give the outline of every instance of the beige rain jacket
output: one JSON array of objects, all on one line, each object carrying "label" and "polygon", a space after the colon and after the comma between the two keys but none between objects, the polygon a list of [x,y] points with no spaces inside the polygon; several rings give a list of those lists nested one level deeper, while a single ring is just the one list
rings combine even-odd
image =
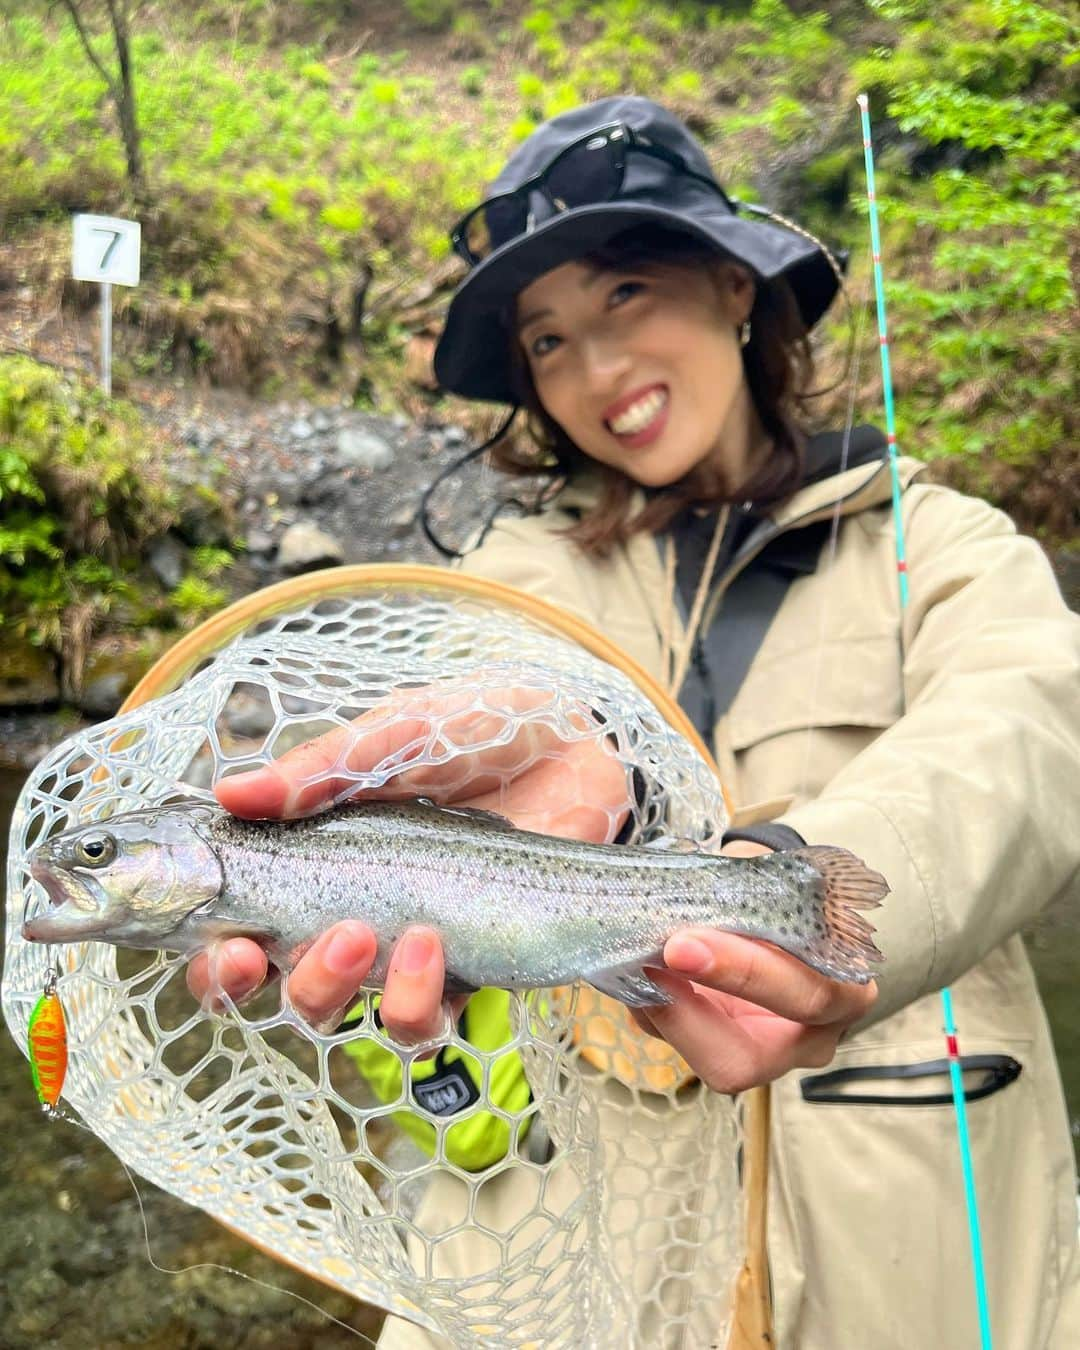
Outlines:
[{"label": "beige rain jacket", "polygon": [[[797,492],[773,516],[777,532],[842,512],[836,555],[792,583],[729,711],[716,725],[713,749],[742,821],[780,819],[810,842],[845,845],[887,876],[892,892],[874,920],[886,962],[873,1015],[843,1040],[831,1070],[923,1063],[944,1057],[940,987],[951,983],[962,1053],[1010,1056],[1023,1066],[1018,1079],[967,1106],[996,1350],[1075,1350],[1080,1344],[1080,1271],[1074,1162],[1065,1107],[1048,1028],[1018,929],[1076,882],[1080,840],[1080,620],[1067,611],[1041,549],[984,502],[917,480],[922,465],[900,461],[911,600],[900,619],[888,470],[883,464],[866,464]],[[903,1104],[904,1094],[948,1091],[948,1079],[851,1079],[839,1091],[901,1095],[895,1103],[807,1102],[799,1087],[807,1069],[773,1084],[768,1232],[778,1350],[974,1350],[979,1342],[962,1180],[951,1104]],[[668,601],[657,541],[639,534],[606,561],[590,560],[557,533],[592,496],[584,483],[570,486],[543,516],[499,521],[462,569],[534,592],[596,626],[657,677]],[[716,585],[712,613],[735,572],[731,568]]]}]

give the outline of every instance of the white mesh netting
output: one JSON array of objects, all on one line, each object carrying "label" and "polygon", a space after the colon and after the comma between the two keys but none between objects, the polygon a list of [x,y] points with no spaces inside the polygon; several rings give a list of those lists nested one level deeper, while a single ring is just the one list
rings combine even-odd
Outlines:
[{"label": "white mesh netting", "polygon": [[[301,742],[392,703],[397,717],[413,689],[453,693],[454,718],[432,719],[428,735],[361,771],[332,766],[340,797],[424,765],[493,746],[522,746],[522,757],[505,756],[507,779],[585,737],[605,737],[626,772],[636,842],[677,835],[713,847],[726,824],[722,793],[709,767],[626,675],[533,619],[455,591],[446,587],[379,587],[320,601],[250,625],[173,692],[69,739],[35,769],[16,806],[10,844],[3,1008],[10,1030],[22,1047],[48,962],[58,960],[72,1052],[64,1096],[99,1137],[136,1172],[318,1278],[440,1334],[455,1346],[686,1347],[725,1344],[732,1283],[742,1255],[741,1201],[737,1179],[738,1127],[731,1101],[685,1079],[666,1045],[637,1035],[624,1010],[588,989],[510,996],[511,1040],[490,1050],[448,1028],[448,1045],[468,1058],[481,1099],[449,1117],[428,1113],[405,1073],[388,1093],[357,1065],[357,1045],[389,1045],[365,994],[358,1019],[333,1035],[321,1035],[295,1014],[277,983],[222,1017],[200,1011],[186,990],[183,958],[92,943],[45,948],[20,937],[24,907],[46,904],[25,866],[29,849],[62,829],[207,790],[221,774],[265,763]],[[478,1168],[463,1154],[460,1133],[470,1118],[500,1121],[506,1152]],[[524,1066],[529,1098],[498,1091],[518,1053]],[[507,709],[506,688],[534,690],[525,713]],[[558,812],[577,802],[572,775],[559,790]],[[427,1124],[427,1139],[401,1126],[404,1112]],[[396,1048],[399,1061],[411,1065],[419,1050]]]}]

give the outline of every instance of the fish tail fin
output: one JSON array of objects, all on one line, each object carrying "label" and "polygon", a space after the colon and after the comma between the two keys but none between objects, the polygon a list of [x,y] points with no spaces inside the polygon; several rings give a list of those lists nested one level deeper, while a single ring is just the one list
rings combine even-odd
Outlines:
[{"label": "fish tail fin", "polygon": [[812,845],[790,851],[815,869],[823,879],[821,908],[826,930],[825,936],[810,945],[818,969],[834,977],[864,983],[874,976],[868,962],[880,962],[885,959],[873,940],[874,928],[860,911],[877,908],[890,889],[884,877],[869,867],[847,849],[829,845]]}]

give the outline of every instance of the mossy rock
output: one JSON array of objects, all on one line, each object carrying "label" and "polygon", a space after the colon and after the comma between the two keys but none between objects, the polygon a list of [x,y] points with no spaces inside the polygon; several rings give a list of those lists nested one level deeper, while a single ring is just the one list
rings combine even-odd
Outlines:
[{"label": "mossy rock", "polygon": [[37,707],[54,704],[59,700],[60,690],[55,658],[52,654],[27,642],[6,639],[0,651],[0,708]]},{"label": "mossy rock", "polygon": [[151,629],[140,635],[113,634],[99,638],[92,643],[84,664],[80,689],[75,698],[76,706],[89,717],[111,717],[138,682],[156,661],[177,639],[178,635]]}]

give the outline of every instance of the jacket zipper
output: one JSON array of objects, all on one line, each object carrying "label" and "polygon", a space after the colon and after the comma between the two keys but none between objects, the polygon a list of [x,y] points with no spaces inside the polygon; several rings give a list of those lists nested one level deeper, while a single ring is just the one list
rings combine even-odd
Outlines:
[{"label": "jacket zipper", "polygon": [[703,610],[699,632],[707,632],[713,621],[720,602],[733,581],[766,546],[782,534],[800,526],[812,518],[826,512],[833,512],[863,492],[888,465],[883,460],[874,473],[852,491],[823,507],[818,507],[764,533],[751,535],[715,586]]}]

